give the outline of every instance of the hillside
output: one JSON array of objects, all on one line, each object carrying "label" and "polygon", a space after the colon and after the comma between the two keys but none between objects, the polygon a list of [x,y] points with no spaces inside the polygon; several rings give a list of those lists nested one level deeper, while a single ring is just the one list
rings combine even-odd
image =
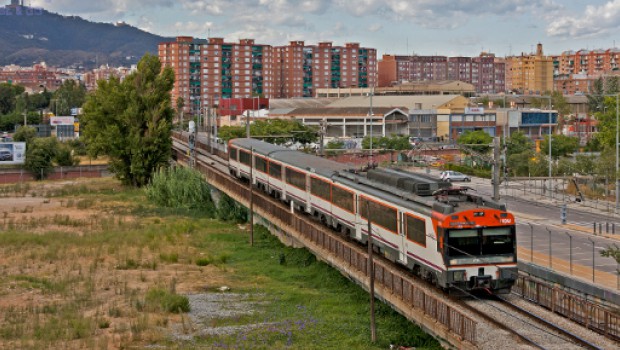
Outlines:
[{"label": "hillside", "polygon": [[3,16],[0,22],[0,65],[14,64],[29,66],[36,62],[45,61],[50,65],[63,67],[76,66],[83,66],[88,68],[107,63],[111,65],[129,65],[135,63],[147,52],[157,53],[157,44],[169,39],[149,33],[128,25],[116,25],[105,23],[94,23],[75,16],[64,16],[43,10],[42,14],[32,16]]}]

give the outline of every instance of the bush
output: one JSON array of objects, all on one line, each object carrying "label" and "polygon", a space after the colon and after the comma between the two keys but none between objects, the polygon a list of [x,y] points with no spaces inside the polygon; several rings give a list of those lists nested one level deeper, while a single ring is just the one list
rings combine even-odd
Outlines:
[{"label": "bush", "polygon": [[74,166],[79,164],[80,160],[78,157],[74,156],[74,152],[72,148],[68,144],[64,143],[59,143],[55,155],[55,161],[57,165],[62,166]]},{"label": "bush", "polygon": [[196,265],[199,266],[203,267],[209,265],[211,263],[210,259],[206,258],[200,258],[196,260]]},{"label": "bush", "polygon": [[189,299],[185,296],[184,296],[169,292],[163,289],[155,288],[148,291],[145,298],[145,304],[148,309],[154,311],[163,311],[173,313],[189,312],[190,308]]},{"label": "bush", "polygon": [[51,138],[35,138],[27,147],[26,152],[25,169],[32,173],[36,180],[40,180],[44,179],[53,171],[53,159],[55,158],[58,147],[57,139],[49,137]]},{"label": "bush", "polygon": [[174,167],[172,168],[162,169],[153,175],[150,183],[146,189],[147,197],[152,201],[158,205],[170,208],[179,208],[202,211],[212,218],[216,213],[216,209],[211,196],[209,185],[198,171],[192,169],[181,167]]},{"label": "bush", "polygon": [[248,215],[247,210],[242,206],[236,202],[229,196],[223,193],[220,199],[218,209],[218,217],[220,220],[238,223],[242,223],[247,221]]}]

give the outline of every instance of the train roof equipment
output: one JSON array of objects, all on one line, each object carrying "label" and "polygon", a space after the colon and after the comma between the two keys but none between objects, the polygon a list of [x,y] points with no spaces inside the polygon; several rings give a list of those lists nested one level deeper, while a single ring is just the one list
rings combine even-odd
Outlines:
[{"label": "train roof equipment", "polygon": [[432,176],[408,172],[398,169],[382,168],[380,169],[375,169],[367,171],[367,177],[375,181],[393,186],[408,192],[421,196],[432,196],[434,192],[442,188],[449,187],[450,184]]}]

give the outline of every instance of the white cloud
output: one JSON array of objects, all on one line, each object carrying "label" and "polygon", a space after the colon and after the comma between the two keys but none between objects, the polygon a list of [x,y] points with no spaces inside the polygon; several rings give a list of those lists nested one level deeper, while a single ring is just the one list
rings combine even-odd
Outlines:
[{"label": "white cloud", "polygon": [[189,21],[187,22],[177,22],[174,24],[174,28],[179,31],[180,35],[194,35],[198,37],[206,37],[210,29],[213,29],[214,25],[213,22],[203,22],[201,23]]},{"label": "white cloud", "polygon": [[357,1],[343,0],[336,0],[336,6],[355,16],[380,16],[398,20],[412,22],[425,27],[438,28],[454,28],[468,21],[477,20],[481,17],[492,15],[501,16],[512,16],[530,13],[549,13],[557,11],[559,7],[551,0],[497,0],[493,1],[483,0],[464,0],[460,1],[448,0],[420,0],[416,1],[402,0],[361,0]]},{"label": "white cloud", "polygon": [[377,32],[383,28],[383,26],[382,25],[378,23],[373,23],[375,24],[371,24],[368,29],[371,32]]},{"label": "white cloud", "polygon": [[589,38],[602,36],[617,32],[620,27],[620,0],[614,0],[597,7],[590,5],[586,7],[585,13],[572,17],[566,16],[558,18],[548,25],[547,30],[547,34],[554,37],[571,38]]}]

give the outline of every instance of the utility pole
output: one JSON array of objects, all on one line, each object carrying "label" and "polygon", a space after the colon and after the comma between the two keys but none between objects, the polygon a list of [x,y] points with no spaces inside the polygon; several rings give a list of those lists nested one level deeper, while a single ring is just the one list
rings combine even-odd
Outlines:
[{"label": "utility pole", "polygon": [[324,155],[324,136],[325,138],[327,124],[325,119],[322,119],[320,123],[319,134],[320,141],[319,148],[319,156],[323,157]]},{"label": "utility pole", "polygon": [[495,137],[493,141],[493,172],[492,176],[493,194],[493,199],[497,201],[500,199],[500,163],[501,165],[500,158],[500,137]]},{"label": "utility pole", "polygon": [[207,142],[211,153],[213,153],[213,149],[211,133],[211,120],[210,109],[207,105],[206,107],[206,113],[205,113],[207,120]]},{"label": "utility pole", "polygon": [[376,333],[375,312],[375,308],[374,301],[375,297],[374,286],[374,271],[373,254],[372,231],[372,227],[370,210],[369,205],[369,200],[366,200],[366,206],[368,225],[368,237],[367,241],[368,251],[368,264],[369,282],[370,304],[370,318],[371,340],[372,344],[376,342]]},{"label": "utility pole", "polygon": [[370,107],[369,111],[370,123],[370,160],[369,169],[373,168],[374,163],[373,160],[373,106],[372,101],[374,93],[374,87],[373,87],[370,94]]},{"label": "utility pole", "polygon": [[620,101],[620,92],[616,94],[616,207],[614,211],[616,213],[618,213],[618,205],[620,201],[620,192],[618,192],[620,189],[620,179],[618,179],[618,171],[620,171],[620,131],[619,126],[620,120],[620,116],[618,112],[618,105]]},{"label": "utility pole", "polygon": [[249,189],[250,193],[249,214],[250,236],[250,244],[252,247],[254,242],[253,217],[253,207],[254,202],[253,187],[253,179],[254,155],[254,151],[253,146],[250,150],[250,172]]}]

